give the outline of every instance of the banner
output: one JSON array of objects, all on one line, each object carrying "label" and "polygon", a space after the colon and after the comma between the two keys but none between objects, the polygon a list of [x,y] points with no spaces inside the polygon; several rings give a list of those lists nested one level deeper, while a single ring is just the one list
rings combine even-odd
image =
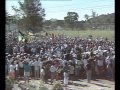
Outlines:
[{"label": "banner", "polygon": [[20,41],[26,42],[25,41],[27,38],[27,36],[20,31],[17,32],[19,32],[18,39]]}]

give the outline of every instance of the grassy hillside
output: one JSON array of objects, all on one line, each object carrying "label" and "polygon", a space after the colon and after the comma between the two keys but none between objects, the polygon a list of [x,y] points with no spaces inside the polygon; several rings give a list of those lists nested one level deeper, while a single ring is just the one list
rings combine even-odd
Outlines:
[{"label": "grassy hillside", "polygon": [[108,39],[113,41],[115,38],[114,39],[115,34],[114,36],[114,31],[108,30],[88,30],[76,31],[68,30],[70,31],[62,30],[58,30],[54,31],[49,31],[49,33],[60,34],[64,34],[70,36],[79,36],[83,38],[88,37],[88,35],[92,35],[94,39],[95,38],[97,37],[100,38],[98,37],[102,37],[106,38],[107,36]]}]

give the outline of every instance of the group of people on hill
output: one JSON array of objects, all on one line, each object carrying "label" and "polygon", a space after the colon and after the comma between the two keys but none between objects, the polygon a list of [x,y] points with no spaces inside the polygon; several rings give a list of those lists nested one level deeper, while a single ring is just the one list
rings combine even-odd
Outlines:
[{"label": "group of people on hill", "polygon": [[115,48],[114,44],[116,44],[112,41],[107,40],[109,39],[100,38],[92,39],[94,38],[90,37],[83,39],[79,37],[70,37],[62,35],[57,35],[55,36],[54,34],[50,35],[46,34],[45,36],[37,37],[35,37],[31,42],[31,40],[27,42],[20,42],[16,40],[11,43],[6,44],[6,75],[9,75],[13,77],[18,80],[24,77],[26,82],[27,79],[29,82],[29,78],[36,79],[41,79],[46,83],[48,83],[48,80],[51,79],[51,83],[55,80],[53,79],[59,80],[63,80],[64,84],[67,85],[69,80],[83,79],[87,78],[89,84],[91,81],[91,79],[94,80],[101,78],[102,79],[114,79],[115,55]]}]

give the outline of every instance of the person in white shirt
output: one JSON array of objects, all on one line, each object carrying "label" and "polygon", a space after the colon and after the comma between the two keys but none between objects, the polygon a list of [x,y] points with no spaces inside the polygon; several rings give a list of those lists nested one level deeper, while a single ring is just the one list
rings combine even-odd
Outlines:
[{"label": "person in white shirt", "polygon": [[101,56],[98,56],[97,61],[97,66],[98,72],[97,73],[100,78],[103,74],[102,75],[104,66],[104,60],[102,60]]},{"label": "person in white shirt", "polygon": [[19,66],[19,73],[20,77],[23,77],[24,72],[23,65],[23,60],[21,59],[18,64]]},{"label": "person in white shirt", "polygon": [[24,53],[24,46],[21,46],[20,49],[20,53]]},{"label": "person in white shirt", "polygon": [[[43,63],[40,58],[38,59],[38,68],[40,73],[42,68],[42,69]],[[42,75],[39,73],[39,75]],[[41,77],[41,76],[40,77]]]},{"label": "person in white shirt", "polygon": [[33,59],[35,60],[34,65],[34,75],[35,79],[38,79],[39,77],[39,71],[38,64],[38,60],[37,59]]},{"label": "person in white shirt", "polygon": [[68,62],[66,60],[62,60],[62,66],[64,66],[66,65],[64,64]]},{"label": "person in white shirt", "polygon": [[57,69],[54,65],[54,63],[53,63],[50,68],[51,76],[51,83],[53,83],[53,79],[55,78],[56,71]]},{"label": "person in white shirt", "polygon": [[45,75],[45,71],[43,67],[40,69],[40,77],[42,81],[45,81],[44,77]]},{"label": "person in white shirt", "polygon": [[17,79],[19,74],[18,63],[17,61],[15,64],[15,78]]},{"label": "person in white shirt", "polygon": [[87,59],[84,59],[82,60],[84,67],[85,70],[87,63],[88,65],[88,60]]},{"label": "person in white shirt", "polygon": [[13,61],[12,63],[11,63],[9,68],[10,68],[9,72],[9,76],[13,78],[15,78],[15,66]]}]

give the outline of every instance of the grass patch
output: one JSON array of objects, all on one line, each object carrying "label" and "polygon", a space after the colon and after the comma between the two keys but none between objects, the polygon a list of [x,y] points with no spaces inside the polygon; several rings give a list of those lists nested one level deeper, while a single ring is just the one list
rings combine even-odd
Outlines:
[{"label": "grass patch", "polygon": [[115,37],[114,32],[115,31],[109,30],[85,30],[77,31],[73,30],[75,31],[69,30],[55,30],[53,31],[48,31],[49,33],[53,33],[57,35],[58,34],[64,34],[70,36],[78,36],[84,38],[88,37],[88,35],[92,35],[94,37],[92,38],[96,38],[99,37],[97,38],[102,37],[106,38],[106,37],[110,40],[114,41],[115,38],[113,37]]}]

